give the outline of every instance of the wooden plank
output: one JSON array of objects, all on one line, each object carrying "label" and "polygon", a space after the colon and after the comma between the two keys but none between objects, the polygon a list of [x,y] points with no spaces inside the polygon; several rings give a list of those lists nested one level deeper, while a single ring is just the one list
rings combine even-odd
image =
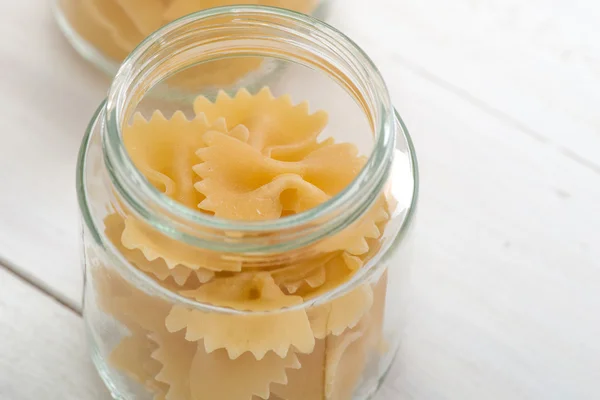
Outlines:
[{"label": "wooden plank", "polygon": [[478,112],[452,92],[444,92],[418,75],[387,70],[393,92],[397,94],[397,106],[403,113],[415,139],[420,160],[422,197],[417,221],[416,258],[412,277],[411,312],[394,385],[401,399],[594,399],[599,397],[600,345],[596,339],[600,331],[600,314],[592,311],[600,307],[597,288],[600,284],[600,249],[594,244],[600,228],[600,216],[596,211],[600,202],[599,175],[565,156],[553,146],[540,144],[536,139],[515,130],[510,122],[498,123],[497,119]]},{"label": "wooden plank", "polygon": [[376,4],[359,0],[347,0],[334,16],[334,23],[344,28],[350,28],[354,38],[371,51],[382,54],[382,59],[397,63],[416,72],[421,76],[455,92],[464,99],[488,112],[511,121],[515,127],[548,143],[567,155],[600,172],[600,115],[597,111],[600,100],[600,30],[600,3],[594,0],[473,0],[381,1]]},{"label": "wooden plank", "polygon": [[82,320],[79,316],[28,284],[16,277],[0,266],[0,398],[8,400],[109,400],[110,396],[94,370],[87,352]]},{"label": "wooden plank", "polygon": [[[53,21],[48,5],[38,0],[29,0],[21,2],[10,2],[0,15],[0,32],[10,38],[0,49],[0,74],[4,77],[0,83],[0,118],[3,122],[0,138],[0,182],[3,195],[0,199],[0,260],[19,269],[30,278],[75,306],[79,305],[81,294],[81,276],[77,243],[80,231],[75,192],[75,162],[79,145],[90,117],[103,97],[107,86],[107,80],[99,75],[80,59],[61,36]],[[28,27],[28,34],[22,34],[24,25]]]},{"label": "wooden plank", "polygon": [[[598,153],[597,116],[591,109],[597,103],[597,81],[580,60],[596,54],[596,41],[569,36],[563,17],[555,20],[558,43],[567,49],[585,44],[570,63],[559,64],[546,41],[538,46],[539,33],[528,33],[525,27],[538,6],[542,16],[554,11],[540,2],[519,3],[509,1],[524,18],[517,28],[486,26],[499,3],[472,1],[474,12],[465,0],[446,5],[442,2],[389,2],[386,9],[372,6],[366,10],[355,0],[334,7],[333,21],[366,48],[387,77],[397,105],[415,138],[422,169],[422,193],[417,235],[412,312],[398,365],[386,390],[402,399],[532,399],[598,398],[600,316],[593,312],[600,304],[597,288],[600,283],[600,251],[594,241],[600,228],[600,176],[595,171],[593,156]],[[0,135],[0,177],[4,195],[0,199],[0,257],[76,305],[81,295],[77,248],[78,229],[73,177],[75,153],[85,125],[102,95],[104,84],[72,54],[53,27],[47,10],[35,0],[11,3],[0,27],[11,39],[0,50],[3,94],[0,117],[6,124]],[[37,316],[37,309],[14,304],[10,315],[1,318],[0,332],[15,314]],[[585,21],[575,32],[596,33]],[[17,35],[28,20],[29,35]],[[589,15],[572,8],[562,14]]]}]

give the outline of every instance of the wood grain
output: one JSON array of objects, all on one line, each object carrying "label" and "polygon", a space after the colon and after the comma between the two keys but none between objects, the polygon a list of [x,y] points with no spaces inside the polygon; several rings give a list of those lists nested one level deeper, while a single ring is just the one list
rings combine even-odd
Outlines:
[{"label": "wood grain", "polygon": [[514,130],[510,123],[501,123],[494,117],[476,113],[468,103],[413,74],[391,79],[391,86],[405,95],[397,104],[404,112],[420,153],[422,180],[422,194],[417,226],[416,261],[412,277],[413,292],[409,324],[393,386],[405,399],[594,399],[600,397],[600,390],[596,384],[600,369],[600,345],[596,339],[600,331],[600,301],[597,289],[600,284],[600,250],[594,245],[600,225],[600,216],[594,212],[600,203],[600,183],[598,175],[549,146],[540,146],[535,139]]},{"label": "wood grain", "polygon": [[109,400],[110,396],[93,369],[87,353],[82,320],[79,316],[39,291],[8,272],[0,265],[0,398],[8,400]]},{"label": "wood grain", "polygon": [[[0,14],[0,32],[12,40],[6,40],[0,48],[0,117],[3,128],[0,133],[0,187],[3,194],[0,199],[0,261],[21,270],[24,275],[74,306],[79,306],[81,294],[81,276],[78,251],[79,223],[75,193],[75,162],[79,145],[90,117],[105,94],[107,81],[79,59],[63,38],[54,23],[48,2],[37,0],[7,3]],[[28,27],[28,34],[23,34],[24,26]]]},{"label": "wood grain", "polygon": [[534,0],[473,0],[381,1],[379,7],[361,0],[348,0],[335,19],[345,26],[352,28],[353,37],[372,52],[382,53],[391,62],[408,68],[441,87],[452,91],[476,106],[507,120],[516,128],[600,173],[600,115],[597,111],[600,97],[600,42],[600,3],[594,0],[558,0],[554,1]]},{"label": "wood grain", "polygon": [[[545,2],[540,0],[374,1],[344,0],[333,3],[331,22],[355,39],[371,55],[387,79],[397,107],[415,139],[422,173],[422,193],[418,219],[411,311],[400,357],[379,398],[388,400],[573,399],[600,399],[600,313],[600,249],[596,245],[600,224],[600,125],[599,2],[578,0]],[[0,121],[0,185],[0,258],[45,290],[78,308],[81,289],[78,244],[79,227],[74,189],[74,161],[86,124],[105,92],[107,83],[79,60],[54,27],[46,2],[35,0],[8,3],[0,17],[0,32],[9,37],[0,48]],[[78,318],[4,273],[0,278],[0,351],[10,357],[0,357],[0,390],[35,380],[39,384],[12,389],[16,400],[37,399],[43,389],[69,397],[69,390],[87,400],[87,386],[76,386],[94,379],[86,375],[77,382],[51,388],[49,382],[76,375],[87,361],[77,353],[65,358],[60,346],[81,346],[81,332],[77,333]],[[19,355],[35,372],[25,376],[2,361],[15,359]],[[32,334],[35,329],[44,339],[38,342]],[[20,34],[27,22],[27,35]]]}]

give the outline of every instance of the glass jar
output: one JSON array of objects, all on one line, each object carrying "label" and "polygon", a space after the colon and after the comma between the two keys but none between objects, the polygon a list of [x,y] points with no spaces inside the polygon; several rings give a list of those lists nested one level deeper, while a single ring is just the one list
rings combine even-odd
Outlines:
[{"label": "glass jar", "polygon": [[[218,8],[186,16],[154,32],[122,63],[107,97],[91,121],[83,141],[77,167],[77,189],[83,221],[83,243],[85,272],[84,315],[93,361],[115,399],[234,400],[277,399],[281,400],[366,399],[375,393],[392,362],[400,344],[410,266],[410,233],[414,218],[418,189],[417,161],[408,132],[392,106],[385,83],[368,56],[341,32],[311,17],[274,8],[249,6]],[[310,100],[311,107],[329,111],[329,122],[322,134],[350,144],[365,156],[363,166],[336,195],[307,211],[266,220],[240,221],[209,214],[182,204],[183,197],[172,196],[167,188],[144,175],[127,149],[123,134],[141,115],[188,124],[199,120],[191,100],[166,83],[191,66],[219,61],[223,56],[276,59],[287,67],[266,82],[274,95],[289,93],[294,100]],[[198,92],[204,104],[265,95],[249,91],[228,93]],[[272,118],[258,119],[253,115],[243,122],[260,133],[277,125]],[[290,103],[286,96],[269,99],[267,110]],[[243,165],[232,152],[223,157],[226,166]],[[292,107],[296,112],[309,113],[307,103]],[[329,173],[346,173],[329,164],[322,179]],[[178,163],[187,160],[185,154],[175,153]],[[290,156],[283,147],[277,147],[280,155]]]},{"label": "glass jar", "polygon": [[[86,59],[111,76],[117,71],[119,65],[124,59],[143,39],[162,26],[183,16],[213,7],[235,5],[261,5],[279,7],[324,18],[325,14],[325,0],[319,0],[140,0],[53,0],[55,17],[61,29],[74,48]],[[257,64],[240,62],[232,66],[223,60],[218,67],[231,70],[226,74],[229,80],[234,81],[257,69]],[[205,74],[215,71],[200,71]]]}]

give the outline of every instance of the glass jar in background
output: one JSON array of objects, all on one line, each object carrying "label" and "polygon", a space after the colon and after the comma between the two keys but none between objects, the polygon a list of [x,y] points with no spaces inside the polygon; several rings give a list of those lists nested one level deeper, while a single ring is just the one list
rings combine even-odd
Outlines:
[{"label": "glass jar in background", "polygon": [[[191,13],[215,7],[235,5],[259,5],[279,7],[324,18],[324,0],[115,0],[54,0],[55,16],[61,29],[73,46],[81,55],[111,76],[116,72],[119,65],[132,50],[146,37],[165,24]],[[197,71],[207,74],[215,74],[217,69],[226,70],[219,72],[219,76],[207,80],[214,82],[219,79],[226,82],[235,82],[246,74],[259,68],[255,61],[242,62],[238,60],[234,65],[225,61],[215,65],[215,69]]]},{"label": "glass jar in background", "polygon": [[[240,400],[365,400],[375,393],[392,362],[400,344],[411,261],[410,241],[418,190],[417,159],[408,133],[392,105],[385,83],[370,59],[349,39],[331,27],[308,16],[273,8],[248,6],[217,8],[189,15],[162,28],[143,41],[119,69],[106,99],[92,119],[83,141],[77,167],[77,188],[82,219],[85,272],[84,315],[93,361],[115,399]],[[249,128],[244,140],[252,142],[257,135],[271,130],[282,136],[299,115],[320,116],[316,110],[325,110],[329,116],[317,147],[335,142],[352,149],[348,156],[363,160],[358,173],[332,197],[309,210],[272,219],[249,221],[214,216],[194,206],[204,198],[196,193],[169,190],[168,170],[144,172],[130,148],[149,148],[157,129],[147,129],[138,147],[127,147],[129,128],[154,120],[177,122],[173,141],[181,132],[207,130],[205,117],[221,115],[217,105],[239,100],[260,101],[269,117],[249,114],[241,123]],[[227,92],[198,91],[199,100],[179,96],[179,89],[165,83],[198,64],[209,67],[223,58],[238,59],[276,60],[287,65],[281,74],[268,76],[265,89],[247,91],[239,87]],[[269,150],[277,165],[297,165],[310,158],[301,150],[279,145]],[[248,182],[246,167],[230,146],[219,164],[231,169],[229,178]],[[315,179],[334,186],[342,183],[331,176],[348,176],[347,170],[330,165]],[[292,109],[294,118],[284,121],[273,109]],[[289,201],[301,185],[279,193]],[[195,180],[189,172],[172,178],[177,181]],[[187,162],[186,153],[173,153],[178,164]],[[231,124],[229,136],[238,137],[237,127]],[[161,149],[171,146],[167,140],[160,143]],[[225,125],[217,119],[212,128]]]}]

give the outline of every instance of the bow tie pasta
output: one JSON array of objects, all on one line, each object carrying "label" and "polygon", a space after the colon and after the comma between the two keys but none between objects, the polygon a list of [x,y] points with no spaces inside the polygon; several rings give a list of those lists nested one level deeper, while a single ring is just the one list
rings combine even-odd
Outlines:
[{"label": "bow tie pasta", "polygon": [[[386,197],[381,194],[364,214],[342,231],[315,243],[300,256],[282,256],[277,263],[266,265],[187,244],[154,226],[123,206],[104,218],[106,235],[128,264],[176,295],[205,306],[201,308],[171,303],[132,287],[124,278],[115,279],[109,268],[100,269],[97,290],[102,309],[130,331],[115,348],[110,362],[146,387],[159,400],[196,400],[206,398],[229,400],[281,399],[286,400],[348,400],[366,365],[369,352],[385,348],[381,335],[387,281],[385,273],[376,283],[365,282],[330,299],[318,300],[324,295],[346,285],[379,251],[384,230],[392,210]],[[180,110],[168,118],[157,110],[147,119],[136,113],[131,123],[123,128],[123,142],[134,165],[154,188],[172,200],[207,217],[239,221],[273,220],[307,211],[332,199],[353,181],[367,161],[353,144],[320,138],[327,124],[327,114],[321,110],[310,114],[307,102],[294,105],[288,96],[275,97],[267,87],[254,95],[242,88],[234,97],[220,91],[214,102],[199,96],[193,104],[195,116],[188,119]],[[135,30],[147,29],[157,23],[150,12],[131,21]],[[184,10],[187,2],[172,2],[170,10]]]}]

